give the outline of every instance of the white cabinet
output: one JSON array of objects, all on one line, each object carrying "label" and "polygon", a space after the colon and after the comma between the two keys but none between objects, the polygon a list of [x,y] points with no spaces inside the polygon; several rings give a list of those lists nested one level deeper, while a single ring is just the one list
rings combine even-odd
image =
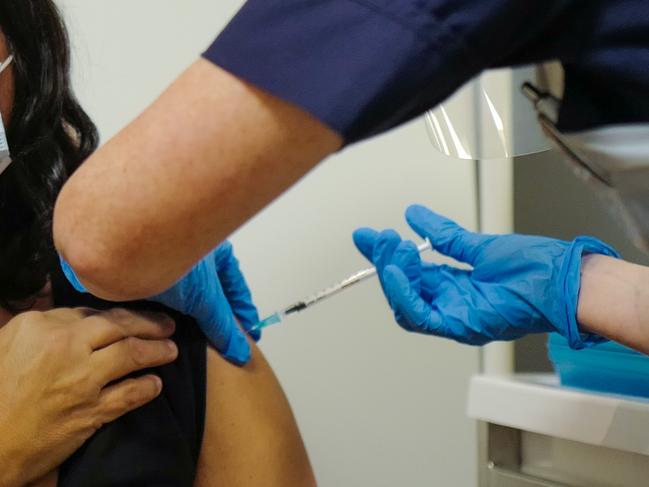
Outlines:
[{"label": "white cabinet", "polygon": [[582,487],[634,487],[649,485],[649,403],[646,399],[593,393],[560,387],[554,375],[519,375],[497,377],[478,376],[472,379],[469,396],[468,415],[481,422],[480,471],[480,487],[525,487],[529,486]]}]

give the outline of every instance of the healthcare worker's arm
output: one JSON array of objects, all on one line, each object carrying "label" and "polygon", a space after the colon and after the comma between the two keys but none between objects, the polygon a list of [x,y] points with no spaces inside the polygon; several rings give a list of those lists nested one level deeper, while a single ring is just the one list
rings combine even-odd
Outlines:
[{"label": "healthcare worker's arm", "polygon": [[[253,302],[252,296],[230,242],[225,242],[199,261],[186,275],[173,286],[162,293],[147,299],[193,317],[211,344],[228,360],[240,366],[248,362],[251,351],[244,333],[248,333],[253,340],[260,340],[261,332],[252,328],[259,322],[258,312]],[[68,263],[61,259],[62,270],[68,280],[78,292],[87,292]]]},{"label": "healthcare worker's arm", "polygon": [[612,339],[643,352],[649,354],[649,268],[601,255],[590,255],[584,258],[581,275],[582,279],[578,310],[578,320],[584,330]]},{"label": "healthcare worker's arm", "polygon": [[421,206],[411,206],[406,213],[406,219],[415,232],[424,238],[428,238],[438,252],[471,266],[470,270],[453,266],[422,262],[413,242],[403,241],[392,229],[380,232],[365,228],[355,231],[354,241],[361,252],[377,267],[384,292],[399,324],[408,331],[445,337],[469,344],[480,345],[496,340],[512,340],[530,333],[560,332],[575,349],[602,341],[602,337],[613,339],[649,354],[649,268],[629,263],[617,258],[617,253],[604,243],[589,237],[580,237],[571,242],[541,237],[521,235],[485,235],[467,231],[450,220]]},{"label": "healthcare worker's arm", "polygon": [[581,42],[570,42],[556,32],[557,23],[576,18],[573,3],[559,0],[524,2],[513,0],[445,0],[361,1],[249,0],[203,56],[144,113],[96,153],[67,183],[57,203],[54,219],[55,244],[89,290],[101,297],[118,300],[152,296],[168,288],[228,235],[328,155],[343,146],[386,131],[417,116],[444,99],[479,71],[489,66],[578,57],[587,37],[584,18],[569,32]]},{"label": "healthcare worker's arm", "polygon": [[233,76],[206,60],[199,60],[186,71],[152,106],[97,152],[70,178],[57,201],[54,220],[54,236],[58,250],[71,265],[83,285],[96,296],[111,300],[125,300],[149,297],[167,290],[198,261],[239,226],[265,206],[324,158],[342,146],[341,137],[305,112]]}]

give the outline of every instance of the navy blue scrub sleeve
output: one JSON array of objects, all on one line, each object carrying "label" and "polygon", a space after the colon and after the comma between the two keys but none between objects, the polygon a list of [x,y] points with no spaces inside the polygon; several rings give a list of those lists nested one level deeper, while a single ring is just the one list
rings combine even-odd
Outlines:
[{"label": "navy blue scrub sleeve", "polygon": [[[501,0],[249,0],[203,56],[240,78],[300,107],[343,136],[348,144],[385,131],[418,115],[442,101],[464,83],[488,66],[497,64],[517,52],[539,33],[551,19],[561,15],[566,9],[555,6],[573,2]],[[543,56],[551,55],[544,49]]]}]

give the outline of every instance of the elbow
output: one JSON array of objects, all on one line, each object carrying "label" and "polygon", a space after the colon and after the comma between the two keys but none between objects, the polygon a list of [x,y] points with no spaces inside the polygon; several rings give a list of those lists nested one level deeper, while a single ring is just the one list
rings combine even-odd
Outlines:
[{"label": "elbow", "polygon": [[76,276],[86,290],[95,296],[108,301],[121,302],[142,299],[155,295],[162,291],[142,284],[133,279],[126,273],[120,259],[112,258],[108,252],[99,252],[83,242],[64,240],[56,244],[60,254],[73,270]]},{"label": "elbow", "polygon": [[130,301],[149,297],[164,291],[151,283],[137,278],[142,274],[134,262],[126,242],[121,243],[111,235],[102,235],[101,228],[96,228],[90,223],[78,224],[82,219],[72,211],[68,211],[65,200],[61,200],[55,207],[53,227],[53,234],[55,246],[59,254],[70,266],[81,283],[88,292],[102,299],[110,301]]},{"label": "elbow", "polygon": [[75,244],[67,247],[62,246],[59,252],[73,270],[75,275],[87,291],[97,297],[108,301],[121,302],[145,299],[163,292],[166,288],[155,286],[137,279],[128,271],[130,267],[121,260],[112,258],[107,254],[90,250],[85,246]]},{"label": "elbow", "polygon": [[122,276],[122,272],[116,261],[103,253],[93,251],[89,247],[78,242],[71,243],[64,240],[62,244],[60,241],[57,245],[59,253],[72,269],[77,278],[86,290],[95,296],[105,300],[119,302],[140,299],[156,294],[155,291],[151,292],[140,286],[135,286]]}]

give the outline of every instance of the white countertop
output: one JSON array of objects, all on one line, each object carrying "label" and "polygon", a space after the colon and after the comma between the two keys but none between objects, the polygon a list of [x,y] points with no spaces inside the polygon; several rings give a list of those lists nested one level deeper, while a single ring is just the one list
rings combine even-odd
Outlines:
[{"label": "white countertop", "polygon": [[649,399],[594,393],[561,387],[556,376],[519,374],[508,376],[474,376],[471,381],[468,404],[468,415],[474,419],[564,439],[631,452],[649,455]]}]

